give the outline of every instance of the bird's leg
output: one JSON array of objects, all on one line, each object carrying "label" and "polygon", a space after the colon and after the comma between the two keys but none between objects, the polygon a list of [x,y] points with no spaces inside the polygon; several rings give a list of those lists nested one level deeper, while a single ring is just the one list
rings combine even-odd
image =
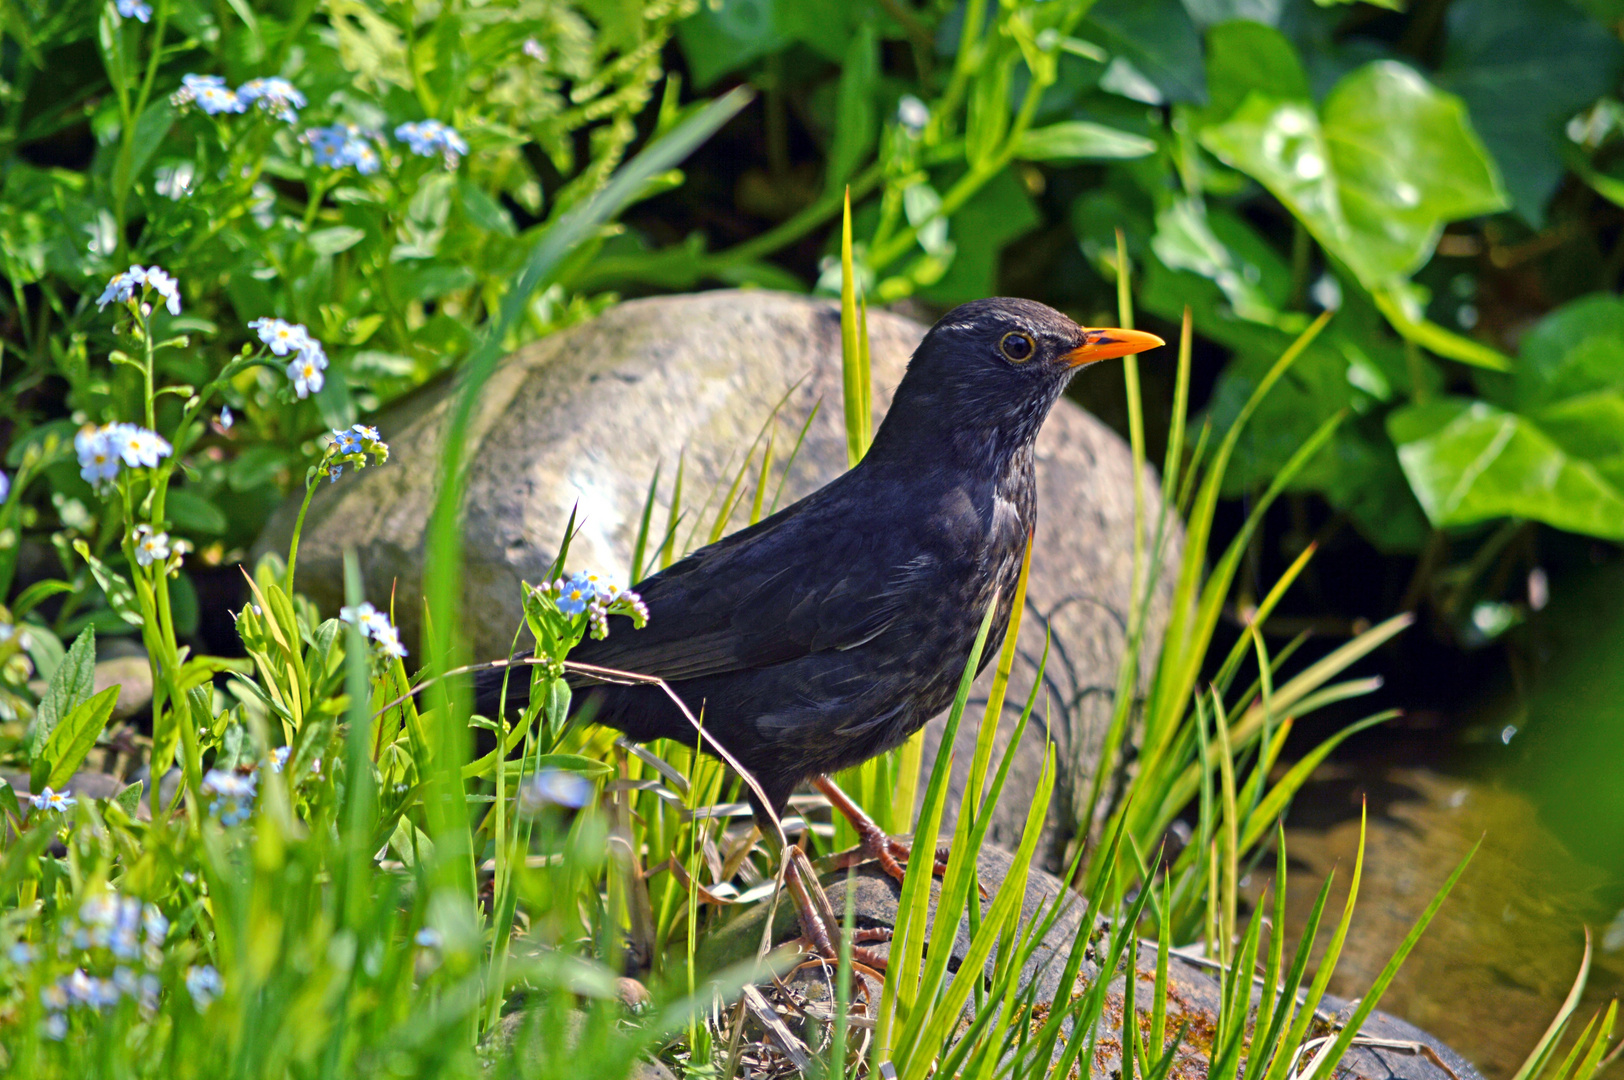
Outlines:
[{"label": "bird's leg", "polygon": [[[831,806],[846,817],[859,835],[860,843],[859,851],[878,860],[885,872],[901,883],[904,877],[906,864],[911,855],[909,846],[890,836],[827,776],[819,776],[813,780],[813,785],[827,797]],[[948,848],[940,846],[935,853],[933,873],[944,876],[950,852]]]},{"label": "bird's leg", "polygon": [[[785,877],[801,928],[803,940],[812,951],[827,961],[839,961],[840,926],[826,895],[819,884],[804,851],[796,844],[785,849],[786,869]],[[853,933],[852,959],[856,963],[883,973],[887,965],[886,958],[858,944],[890,941],[891,931],[885,928],[856,928]]]}]

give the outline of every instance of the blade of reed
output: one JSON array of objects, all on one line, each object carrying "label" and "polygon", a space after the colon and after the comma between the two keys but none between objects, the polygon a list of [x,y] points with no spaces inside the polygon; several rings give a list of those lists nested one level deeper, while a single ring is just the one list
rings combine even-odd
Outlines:
[{"label": "blade of reed", "polygon": [[1609,1005],[1590,1049],[1573,1073],[1573,1080],[1591,1080],[1604,1065],[1602,1060],[1606,1054],[1616,1022],[1618,1009],[1618,1001],[1616,997]]}]

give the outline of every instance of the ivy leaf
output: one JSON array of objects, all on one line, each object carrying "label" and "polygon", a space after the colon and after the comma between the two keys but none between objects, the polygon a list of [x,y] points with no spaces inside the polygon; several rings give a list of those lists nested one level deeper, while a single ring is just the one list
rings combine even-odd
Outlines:
[{"label": "ivy leaf", "polygon": [[1297,216],[1326,250],[1347,265],[1360,282],[1374,294],[1395,288],[1428,259],[1445,222],[1500,210],[1507,204],[1493,165],[1473,132],[1461,101],[1431,86],[1415,71],[1397,62],[1379,61],[1358,69],[1340,81],[1325,101],[1322,117],[1305,100],[1284,101],[1253,90],[1228,122],[1204,129],[1200,139],[1213,153],[1263,184]]},{"label": "ivy leaf", "polygon": [[1207,36],[1207,74],[1210,103],[1205,112],[1210,122],[1219,122],[1230,117],[1253,91],[1284,101],[1311,101],[1312,97],[1306,72],[1294,46],[1280,31],[1255,21],[1237,20],[1213,26]]},{"label": "ivy leaf", "polygon": [[1206,98],[1204,61],[1199,33],[1188,11],[1179,0],[1100,0],[1087,11],[1093,33],[1085,36],[1097,37],[1117,58],[1128,61],[1137,73],[1150,82],[1165,101],[1204,102]]},{"label": "ivy leaf", "polygon": [[1609,91],[1624,68],[1624,46],[1606,27],[1564,0],[1458,0],[1449,6],[1447,43],[1438,75],[1440,83],[1467,102],[1475,128],[1494,155],[1517,214],[1536,228],[1543,226],[1546,205],[1563,176],[1561,123]]},{"label": "ivy leaf", "polygon": [[1624,540],[1624,491],[1591,462],[1572,455],[1533,420],[1480,401],[1448,398],[1400,408],[1389,417],[1387,427],[1396,445],[1403,472],[1430,519],[1437,527],[1467,525],[1507,516],[1534,519],[1565,530],[1618,541]]},{"label": "ivy leaf", "polygon": [[1210,226],[1206,208],[1198,197],[1172,201],[1156,217],[1157,230],[1151,241],[1152,251],[1169,268],[1191,271],[1215,282],[1224,293],[1236,315],[1247,320],[1274,325],[1278,316],[1279,301],[1269,296],[1262,287],[1264,271],[1256,264],[1243,260],[1221,241]]},{"label": "ivy leaf", "polygon": [[1575,300],[1542,319],[1523,339],[1509,400],[1524,408],[1545,405],[1593,391],[1624,387],[1624,301],[1604,293]]}]

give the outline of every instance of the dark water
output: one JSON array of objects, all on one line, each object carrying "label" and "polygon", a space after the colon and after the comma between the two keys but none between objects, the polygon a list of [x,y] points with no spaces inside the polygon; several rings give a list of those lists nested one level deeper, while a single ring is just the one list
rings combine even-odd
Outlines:
[{"label": "dark water", "polygon": [[[1330,990],[1345,997],[1358,997],[1369,987],[1450,872],[1481,837],[1482,847],[1388,991],[1380,1006],[1443,1038],[1494,1080],[1511,1078],[1561,1005],[1579,968],[1584,948],[1584,926],[1592,929],[1595,948],[1589,984],[1573,1028],[1613,997],[1624,993],[1624,897],[1612,873],[1576,857],[1542,821],[1535,799],[1505,782],[1455,777],[1421,769],[1358,762],[1326,767],[1299,799],[1287,830],[1289,942],[1299,933],[1325,876],[1335,867],[1337,880],[1324,919],[1331,925],[1341,911],[1358,843],[1360,797],[1370,799],[1365,865],[1352,928]],[[1253,876],[1262,885],[1268,871]]]},{"label": "dark water", "polygon": [[[1456,864],[1481,838],[1482,844],[1470,866],[1380,1004],[1449,1042],[1493,1080],[1509,1080],[1540,1037],[1568,992],[1583,956],[1586,926],[1595,947],[1588,989],[1570,1027],[1570,1039],[1607,1000],[1624,995],[1624,567],[1604,566],[1577,581],[1517,638],[1505,678],[1430,733],[1387,734],[1321,770],[1295,802],[1287,824],[1288,888],[1293,936],[1300,930],[1325,875],[1335,866],[1339,885],[1327,907],[1327,923],[1339,916],[1357,847],[1360,801],[1368,799],[1369,819],[1364,877],[1348,943],[1331,990],[1355,998],[1367,988]],[[1264,887],[1272,867],[1254,873],[1255,887]]]}]

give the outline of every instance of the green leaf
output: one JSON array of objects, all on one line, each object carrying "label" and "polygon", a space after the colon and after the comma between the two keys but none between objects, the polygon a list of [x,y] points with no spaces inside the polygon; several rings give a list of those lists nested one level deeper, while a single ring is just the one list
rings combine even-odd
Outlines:
[{"label": "green leaf", "polygon": [[46,599],[54,595],[74,592],[74,587],[71,583],[57,579],[45,579],[34,583],[22,591],[10,605],[10,613],[13,621],[20,620],[24,615]]},{"label": "green leaf", "polygon": [[1157,145],[1148,138],[1087,121],[1067,121],[1024,132],[1015,150],[1015,157],[1032,161],[1059,161],[1140,158],[1155,151]]},{"label": "green leaf", "polygon": [[944,276],[918,293],[922,298],[947,305],[996,294],[997,261],[1004,245],[1037,226],[1041,222],[1024,187],[1011,170],[1005,169],[992,179],[949,219],[949,237],[955,245],[957,253]]},{"label": "green leaf", "polygon": [[122,789],[110,800],[133,820],[137,815],[141,797],[144,787],[144,783],[139,781],[129,785]]},{"label": "green leaf", "polygon": [[340,225],[313,231],[307,237],[308,244],[315,253],[322,256],[332,256],[349,249],[361,241],[366,235],[364,231],[358,228]]},{"label": "green leaf", "polygon": [[1388,419],[1388,430],[1397,446],[1401,467],[1431,521],[1438,526],[1466,525],[1506,516],[1529,518],[1566,530],[1614,540],[1624,540],[1624,492],[1592,463],[1570,455],[1532,420],[1479,401],[1451,398],[1399,409]]},{"label": "green leaf", "polygon": [[1602,391],[1578,396],[1532,411],[1529,416],[1565,453],[1587,461],[1617,489],[1624,491],[1624,395],[1616,391]]},{"label": "green leaf", "polygon": [[129,174],[132,178],[139,175],[148,161],[167,135],[175,119],[175,113],[167,98],[160,98],[148,106],[136,120],[130,147]]},{"label": "green leaf", "polygon": [[88,544],[81,539],[73,541],[73,548],[86,562],[114,612],[125,622],[137,627],[142,626],[144,619],[131,584],[123,575],[111,569],[90,551]]},{"label": "green leaf", "polygon": [[465,179],[458,183],[458,191],[464,215],[470,223],[483,230],[507,237],[517,236],[517,231],[510,214],[491,196],[472,182]]},{"label": "green leaf", "polygon": [[1273,325],[1278,315],[1278,303],[1265,294],[1261,286],[1263,271],[1255,265],[1241,262],[1218,238],[1208,224],[1207,211],[1201,199],[1192,197],[1171,202],[1156,216],[1156,232],[1151,241],[1152,251],[1169,268],[1191,271],[1215,282],[1223,292],[1238,317],[1252,321]]},{"label": "green leaf", "polygon": [[1563,176],[1561,123],[1609,91],[1624,68],[1624,47],[1606,27],[1563,0],[1457,0],[1448,7],[1446,47],[1438,74],[1440,84],[1462,97],[1470,110],[1474,126],[1496,159],[1516,212],[1537,229],[1543,225],[1546,205]]},{"label": "green leaf", "polygon": [[1228,122],[1202,130],[1201,142],[1222,159],[1261,182],[1290,209],[1328,251],[1346,264],[1365,287],[1375,292],[1402,281],[1427,260],[1445,222],[1499,210],[1506,204],[1493,165],[1472,131],[1460,100],[1431,86],[1413,70],[1396,62],[1379,60],[1342,78],[1325,101],[1322,119],[1307,102],[1281,100],[1253,90]]},{"label": "green leaf", "polygon": [[[1204,27],[1233,20],[1247,20],[1273,27],[1278,22],[1285,5],[1284,0],[1184,0],[1184,5],[1196,22]],[[1211,53],[1209,44],[1209,65],[1211,62]]]},{"label": "green leaf", "polygon": [[120,690],[119,686],[112,686],[79,705],[52,731],[41,760],[35,764],[36,783],[42,772],[46,785],[59,789],[74,775],[101,734],[110,718]]},{"label": "green leaf", "polygon": [[1166,101],[1205,102],[1206,82],[1200,37],[1188,12],[1179,0],[1101,0],[1090,9],[1086,20],[1108,49],[1119,58],[1127,60],[1137,72],[1152,83]]},{"label": "green leaf", "polygon": [[474,284],[477,278],[473,271],[466,266],[422,260],[396,263],[392,269],[400,293],[408,299],[423,301],[436,299],[450,292],[466,288]]},{"label": "green leaf", "polygon": [[1605,293],[1576,299],[1548,315],[1523,337],[1508,401],[1524,408],[1547,404],[1575,395],[1615,388],[1624,388],[1624,301]]},{"label": "green leaf", "polygon": [[[13,820],[20,822],[24,816],[12,785],[5,778],[0,778],[0,810],[10,815]],[[4,823],[0,823],[1,828]]]},{"label": "green leaf", "polygon": [[873,27],[866,22],[853,37],[847,51],[838,85],[834,135],[828,154],[826,190],[837,193],[872,151],[878,127],[875,104],[880,64],[878,45]]},{"label": "green leaf", "polygon": [[191,534],[215,536],[224,534],[230,526],[225,514],[208,499],[188,489],[176,488],[169,491],[165,508],[167,516],[176,527]]},{"label": "green leaf", "polygon": [[1207,81],[1210,103],[1205,111],[1210,123],[1228,119],[1253,91],[1281,101],[1312,101],[1306,72],[1291,41],[1277,30],[1255,21],[1237,20],[1214,26],[1207,36]]},{"label": "green leaf", "polygon": [[39,762],[53,733],[62,721],[92,695],[94,682],[95,637],[94,630],[86,629],[74,642],[52,675],[35,715],[30,746],[30,757],[33,771],[37,774],[32,782],[35,792],[42,776]]},{"label": "green leaf", "polygon": [[720,0],[714,3],[700,4],[695,14],[677,25],[677,36],[688,64],[696,89],[703,89],[720,77],[782,47],[791,37],[776,0]]},{"label": "green leaf", "polygon": [[238,491],[247,491],[262,485],[274,483],[279,473],[289,465],[293,457],[285,450],[277,446],[263,445],[246,449],[227,469],[227,479],[231,488]]}]

